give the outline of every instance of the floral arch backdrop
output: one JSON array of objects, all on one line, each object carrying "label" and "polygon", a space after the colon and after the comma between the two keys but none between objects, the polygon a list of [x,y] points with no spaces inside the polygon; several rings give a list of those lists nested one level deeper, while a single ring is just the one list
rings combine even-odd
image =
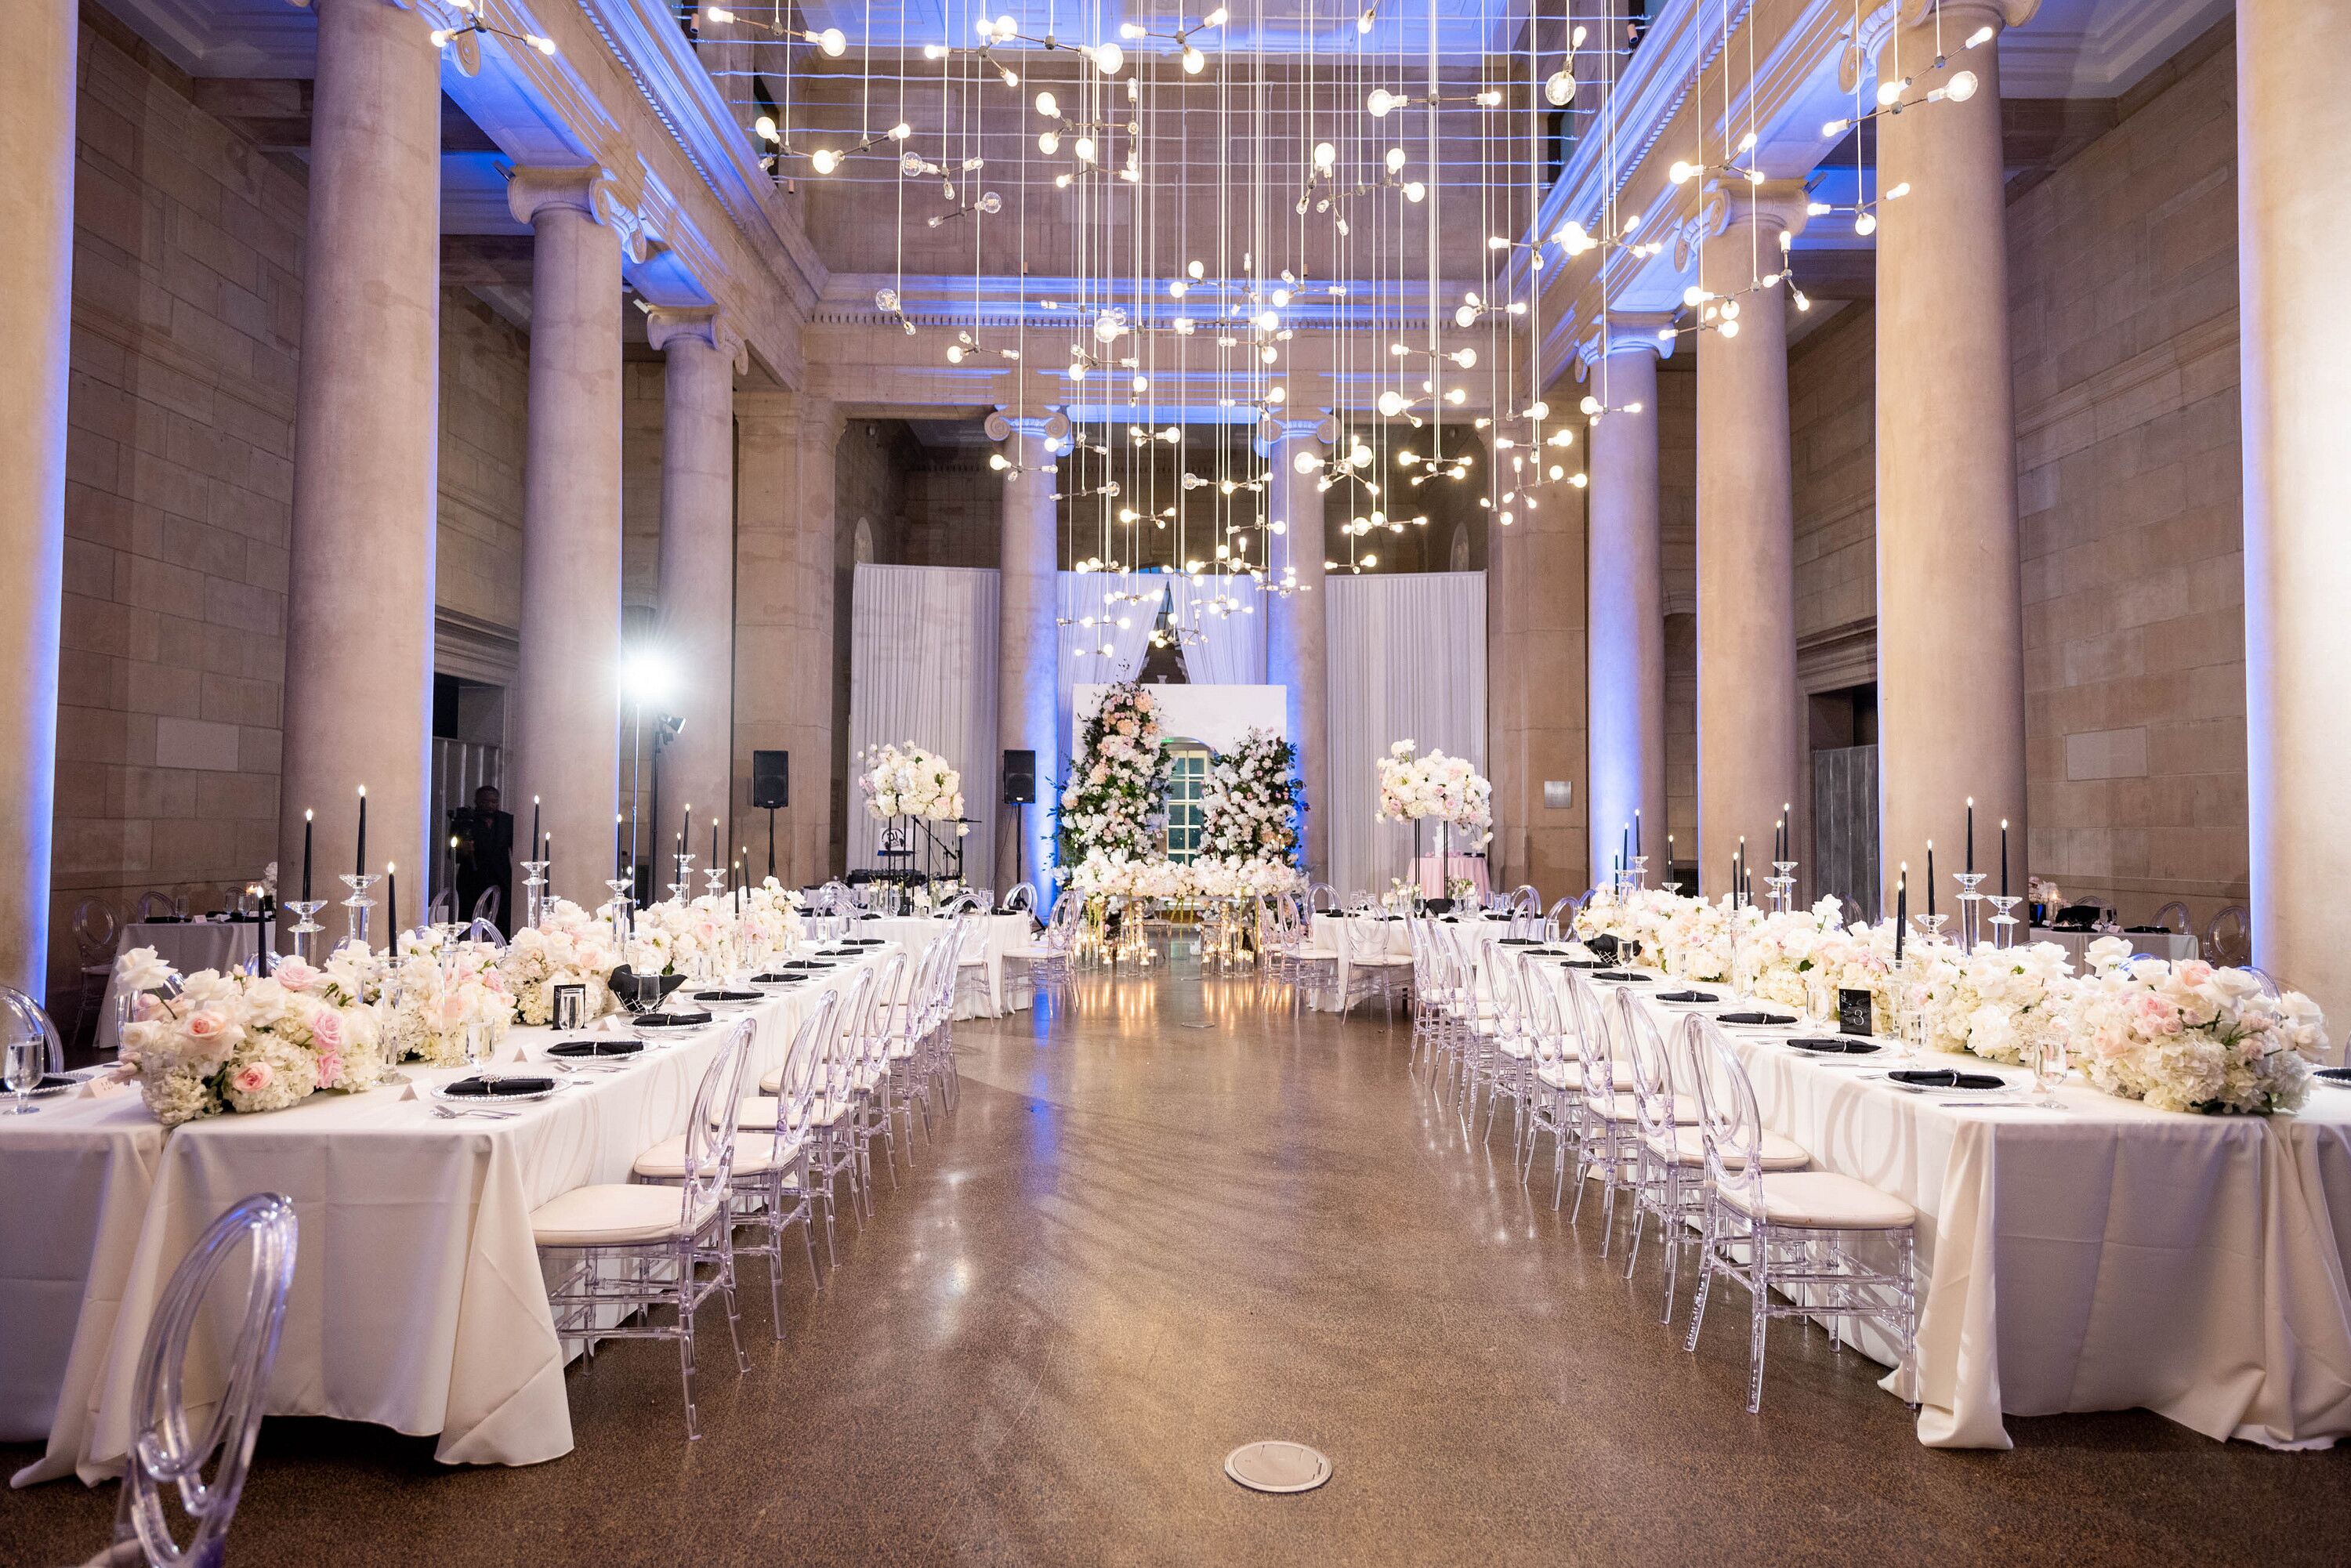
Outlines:
[{"label": "floral arch backdrop", "polygon": [[1305,881],[1296,864],[1301,798],[1291,743],[1270,731],[1253,728],[1232,751],[1216,755],[1210,768],[1201,854],[1187,865],[1169,862],[1155,826],[1166,781],[1162,716],[1155,698],[1137,682],[1111,686],[1085,727],[1059,805],[1057,877],[1078,892],[1165,897],[1247,895],[1291,890]]}]

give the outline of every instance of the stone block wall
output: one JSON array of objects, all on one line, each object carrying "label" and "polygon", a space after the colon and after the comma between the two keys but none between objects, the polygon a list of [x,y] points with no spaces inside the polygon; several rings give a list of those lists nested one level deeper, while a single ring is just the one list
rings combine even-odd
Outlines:
[{"label": "stone block wall", "polygon": [[521,528],[528,376],[528,338],[465,288],[444,288],[441,309],[439,513],[435,562],[436,599],[439,606],[510,631],[519,625]]},{"label": "stone block wall", "polygon": [[259,874],[275,852],[305,186],[301,176],[192,106],[186,79],[118,30],[86,20],[80,30],[73,319],[50,991],[61,1003],[76,986],[72,911],[90,895],[126,906],[147,888],[188,888],[205,908]]}]

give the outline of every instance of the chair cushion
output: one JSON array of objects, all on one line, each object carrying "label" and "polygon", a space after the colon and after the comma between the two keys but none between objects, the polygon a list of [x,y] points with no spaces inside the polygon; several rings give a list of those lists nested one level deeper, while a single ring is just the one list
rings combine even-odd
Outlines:
[{"label": "chair cushion", "polygon": [[[1792,1140],[1767,1131],[1762,1134],[1761,1158],[1766,1172],[1801,1171],[1810,1165],[1809,1154]],[[1696,1126],[1676,1126],[1669,1157],[1672,1163],[1687,1167],[1704,1167],[1705,1156],[1702,1131]]]},{"label": "chair cushion", "polygon": [[[1634,1094],[1620,1092],[1606,1103],[1587,1100],[1586,1104],[1593,1113],[1604,1120],[1631,1124],[1637,1122],[1638,1116]],[[1696,1103],[1691,1097],[1678,1094],[1674,1097],[1674,1121],[1677,1126],[1696,1126],[1700,1119]]]},{"label": "chair cushion", "polygon": [[535,1244],[543,1247],[580,1247],[658,1241],[685,1234],[679,1188],[632,1184],[596,1184],[572,1189],[538,1207],[531,1215]]},{"label": "chair cushion", "polygon": [[1335,960],[1339,956],[1334,949],[1316,947],[1292,949],[1286,956],[1293,961],[1316,962],[1327,962]]},{"label": "chair cushion", "polygon": [[[1857,1179],[1827,1170],[1768,1173],[1761,1178],[1762,1219],[1771,1224],[1824,1229],[1895,1229],[1915,1225],[1915,1212],[1910,1205]],[[1735,1210],[1757,1218],[1746,1193],[1728,1191],[1721,1196]]]},{"label": "chair cushion", "polygon": [[[778,1137],[772,1134],[749,1133],[737,1136],[732,1168],[734,1176],[744,1177],[762,1176],[790,1163],[797,1153],[797,1140],[785,1144],[780,1159],[778,1155]],[[685,1135],[682,1134],[653,1145],[640,1155],[632,1167],[635,1175],[653,1180],[683,1180]]]},{"label": "chair cushion", "polygon": [[[1583,1072],[1580,1061],[1562,1059],[1541,1069],[1538,1075],[1543,1082],[1556,1089],[1577,1091],[1583,1087]],[[1629,1063],[1612,1063],[1611,1070],[1616,1091],[1629,1092],[1633,1082]]]}]

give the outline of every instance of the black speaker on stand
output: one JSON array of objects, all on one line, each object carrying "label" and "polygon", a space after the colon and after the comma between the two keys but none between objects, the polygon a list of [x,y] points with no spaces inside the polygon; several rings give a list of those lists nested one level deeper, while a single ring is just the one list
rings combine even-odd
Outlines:
[{"label": "black speaker on stand", "polygon": [[754,750],[752,774],[752,806],[767,810],[768,818],[768,876],[774,877],[776,871],[775,848],[775,810],[789,806],[789,751],[779,750]]},{"label": "black speaker on stand", "polygon": [[1025,808],[1037,800],[1036,752],[1032,749],[1008,749],[1003,752],[1001,773],[1002,783],[1001,793],[1002,803],[1022,809],[1016,813],[1016,885],[1025,878]]}]

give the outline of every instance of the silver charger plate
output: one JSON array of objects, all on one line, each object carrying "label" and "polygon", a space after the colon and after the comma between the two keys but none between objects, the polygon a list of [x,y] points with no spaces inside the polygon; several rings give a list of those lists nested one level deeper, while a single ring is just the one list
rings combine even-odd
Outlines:
[{"label": "silver charger plate", "polygon": [[553,1082],[548,1090],[528,1093],[485,1095],[460,1095],[449,1093],[445,1084],[434,1084],[427,1089],[427,1095],[434,1101],[459,1107],[493,1108],[504,1105],[536,1103],[549,1099],[562,1092],[572,1081],[553,1071],[493,1074],[478,1071],[464,1075],[469,1077],[551,1077]]}]

